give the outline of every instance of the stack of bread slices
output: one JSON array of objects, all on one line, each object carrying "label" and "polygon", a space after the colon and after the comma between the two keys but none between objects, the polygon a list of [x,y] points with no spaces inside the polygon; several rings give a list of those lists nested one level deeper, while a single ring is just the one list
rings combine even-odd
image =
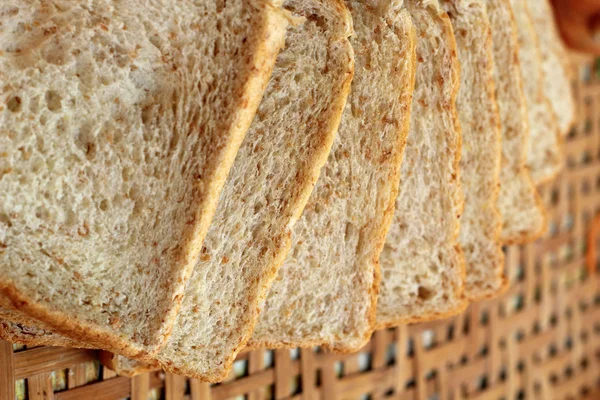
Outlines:
[{"label": "stack of bread slices", "polygon": [[88,0],[3,0],[0,9],[0,338],[26,344],[105,349],[104,361],[119,373],[129,375],[156,368],[217,383],[226,377],[238,352],[244,349],[319,346],[334,352],[357,351],[368,341],[374,329],[447,317],[461,312],[471,302],[499,295],[505,288],[503,245],[535,241],[545,230],[545,211],[535,187],[557,175],[563,163],[561,144],[575,117],[567,59],[547,0],[154,0]]}]

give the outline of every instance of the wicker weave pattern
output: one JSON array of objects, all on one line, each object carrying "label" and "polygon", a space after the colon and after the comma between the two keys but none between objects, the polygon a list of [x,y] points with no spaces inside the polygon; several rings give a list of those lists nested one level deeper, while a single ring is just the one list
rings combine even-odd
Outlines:
[{"label": "wicker weave pattern", "polygon": [[[326,354],[317,349],[258,351],[241,354],[229,378],[223,384],[211,385],[161,372],[143,374],[132,379],[119,377],[98,363],[96,351],[44,347],[27,349],[0,341],[0,400],[17,398],[40,399],[143,399],[164,397],[169,400],[229,399],[401,399],[558,399],[577,398],[600,399],[600,278],[590,275],[586,268],[586,248],[593,244],[595,250],[600,244],[588,239],[591,221],[600,209],[600,73],[591,59],[576,59],[579,66],[574,86],[579,108],[578,123],[566,140],[567,168],[556,180],[544,186],[541,192],[548,209],[549,229],[544,238],[535,243],[506,249],[507,271],[513,283],[506,294],[498,299],[472,305],[464,314],[451,319],[377,332],[361,352],[349,355]],[[591,261],[593,271],[598,263],[597,259]]]}]

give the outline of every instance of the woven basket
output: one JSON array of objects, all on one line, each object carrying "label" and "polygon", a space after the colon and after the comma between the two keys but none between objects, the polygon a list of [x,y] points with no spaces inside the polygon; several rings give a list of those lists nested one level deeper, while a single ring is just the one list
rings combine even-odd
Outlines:
[{"label": "woven basket", "polygon": [[146,373],[133,378],[118,377],[110,370],[101,366],[96,351],[45,347],[27,348],[0,341],[0,400],[21,399],[131,399],[165,398],[169,400],[230,399],[377,399],[381,398],[426,400],[465,399],[558,399],[578,398],[600,399],[600,279],[593,274],[598,264],[596,252],[600,235],[600,218],[596,219],[600,204],[600,64],[588,58],[574,56],[575,72],[574,89],[579,111],[577,123],[565,142],[566,168],[558,178],[542,187],[541,192],[548,211],[548,232],[537,243],[506,248],[506,268],[513,285],[502,298],[471,305],[464,314],[447,320],[377,331],[367,346],[357,354],[337,355],[324,353],[317,349],[287,350],[262,350],[240,354],[227,381],[214,386],[163,372]]}]

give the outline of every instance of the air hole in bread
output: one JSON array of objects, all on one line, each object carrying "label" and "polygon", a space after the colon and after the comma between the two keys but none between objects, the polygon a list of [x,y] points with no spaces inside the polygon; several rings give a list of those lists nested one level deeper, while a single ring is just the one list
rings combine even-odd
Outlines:
[{"label": "air hole in bread", "polygon": [[22,108],[22,102],[21,98],[17,96],[13,96],[8,100],[7,104],[7,108],[12,112],[20,112]]},{"label": "air hole in bread", "polygon": [[100,77],[100,81],[103,85],[107,86],[114,82],[114,79],[107,75],[104,75]]},{"label": "air hole in bread", "polygon": [[57,112],[61,110],[62,106],[62,98],[56,91],[50,90],[46,92],[45,99],[47,106],[48,109],[53,112]]},{"label": "air hole in bread", "polygon": [[36,218],[41,219],[47,219],[48,217],[48,212],[44,207],[40,206],[36,208],[35,213]]},{"label": "air hole in bread", "polygon": [[141,115],[142,119],[142,123],[145,125],[149,124],[150,120],[151,122],[152,114],[152,110],[151,106],[147,106],[142,109],[142,113]]},{"label": "air hole in bread", "polygon": [[128,182],[133,173],[131,167],[124,167],[121,174],[123,182]]},{"label": "air hole in bread", "polygon": [[100,210],[105,211],[107,211],[109,209],[110,205],[108,200],[106,199],[105,199],[101,201],[99,205]]},{"label": "air hole in bread", "polygon": [[12,227],[12,224],[10,219],[7,214],[3,213],[0,213],[0,224],[2,224],[8,226],[9,228]]},{"label": "air hole in bread", "polygon": [[306,17],[308,22],[309,21],[315,24],[318,28],[322,30],[326,30],[327,28],[327,23],[325,19],[322,15],[312,14]]},{"label": "air hole in bread", "polygon": [[353,224],[352,223],[348,223],[346,224],[345,233],[345,237],[346,241],[350,240],[352,238],[357,236],[358,231],[357,227]]},{"label": "air hole in bread", "polygon": [[37,149],[40,153],[44,154],[46,150],[45,147],[45,142],[43,136],[36,136],[36,141]]},{"label": "air hole in bread", "polygon": [[39,173],[45,165],[44,160],[42,157],[38,156],[33,159],[32,161],[32,165],[31,169],[33,173]]},{"label": "air hole in bread", "polygon": [[418,289],[418,295],[419,299],[423,300],[427,300],[431,299],[434,295],[434,292],[431,290],[423,286],[419,286]]}]

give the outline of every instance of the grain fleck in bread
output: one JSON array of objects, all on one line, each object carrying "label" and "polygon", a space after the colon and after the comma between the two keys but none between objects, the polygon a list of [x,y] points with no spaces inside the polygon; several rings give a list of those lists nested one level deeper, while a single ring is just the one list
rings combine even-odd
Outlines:
[{"label": "grain fleck in bread", "polygon": [[462,140],[460,168],[461,184],[465,201],[465,205],[460,222],[459,242],[464,253],[466,266],[465,296],[472,300],[477,300],[495,295],[506,287],[507,282],[503,275],[504,257],[499,239],[502,227],[502,221],[497,205],[500,182],[501,142],[500,119],[496,102],[493,75],[492,35],[484,0],[441,0],[441,4],[449,15],[455,36],[460,66],[460,87],[456,103],[461,128]]},{"label": "grain fleck in bread", "polygon": [[575,104],[570,82],[571,65],[569,57],[557,27],[551,5],[549,0],[524,0],[529,10],[534,28],[539,39],[539,49],[541,53],[544,76],[544,91],[551,104],[554,114],[558,121],[560,132],[564,135],[568,134],[575,119]]},{"label": "grain fleck in bread", "polygon": [[226,176],[257,107],[285,35],[287,19],[276,3],[262,0],[232,0],[223,5],[210,1],[172,0],[91,0],[86,2],[31,0],[4,0],[0,5],[0,149],[0,293],[11,300],[10,306],[48,324],[59,334],[136,357],[155,353],[166,340],[175,320],[187,281],[199,253]]},{"label": "grain fleck in bread", "polygon": [[368,341],[374,325],[376,299],[379,282],[378,258],[392,217],[399,181],[400,166],[408,128],[415,69],[415,34],[410,17],[400,2],[380,1],[377,7],[353,0],[346,3],[352,14],[355,34],[350,40],[356,54],[356,70],[351,91],[334,146],[301,219],[294,228],[292,249],[270,291],[250,346],[271,348],[321,345],[336,351],[350,351],[359,349]]},{"label": "grain fleck in bread", "polygon": [[331,148],[347,98],[353,73],[354,57],[348,38],[352,31],[351,19],[342,2],[329,0],[288,0],[283,5],[291,14],[305,19],[304,23],[288,30],[285,49],[279,54],[269,85],[228,177],[200,256],[187,287],[182,308],[166,345],[155,357],[167,371],[208,381],[220,381],[226,376],[236,356],[250,338],[259,313],[260,305],[290,248],[292,228],[300,216]]},{"label": "grain fleck in bread", "polygon": [[509,0],[487,0],[486,5],[492,29],[495,92],[501,120],[502,138],[502,163],[500,175],[500,191],[498,201],[498,207],[502,217],[502,226],[501,241],[506,244],[531,242],[541,235],[545,227],[545,213],[543,205],[526,166],[529,137],[529,122],[521,78],[519,58],[518,30]]},{"label": "grain fleck in bread", "polygon": [[520,0],[510,0],[518,27],[519,47],[519,56],[526,104],[528,112],[530,131],[530,138],[527,150],[527,164],[530,170],[532,179],[536,185],[553,178],[559,171],[563,163],[563,156],[561,150],[560,127],[547,96],[544,86],[545,81],[539,41],[530,16],[526,1]]},{"label": "grain fleck in bread", "polygon": [[417,39],[416,51],[417,59],[415,90],[413,96],[410,129],[401,170],[400,186],[393,220],[380,259],[382,279],[377,308],[377,328],[443,317],[458,313],[466,307],[463,292],[465,273],[465,260],[458,241],[460,215],[463,209],[463,198],[459,168],[461,137],[456,105],[456,99],[459,87],[459,67],[455,40],[449,18],[437,1],[423,0],[404,1],[416,27]]}]

